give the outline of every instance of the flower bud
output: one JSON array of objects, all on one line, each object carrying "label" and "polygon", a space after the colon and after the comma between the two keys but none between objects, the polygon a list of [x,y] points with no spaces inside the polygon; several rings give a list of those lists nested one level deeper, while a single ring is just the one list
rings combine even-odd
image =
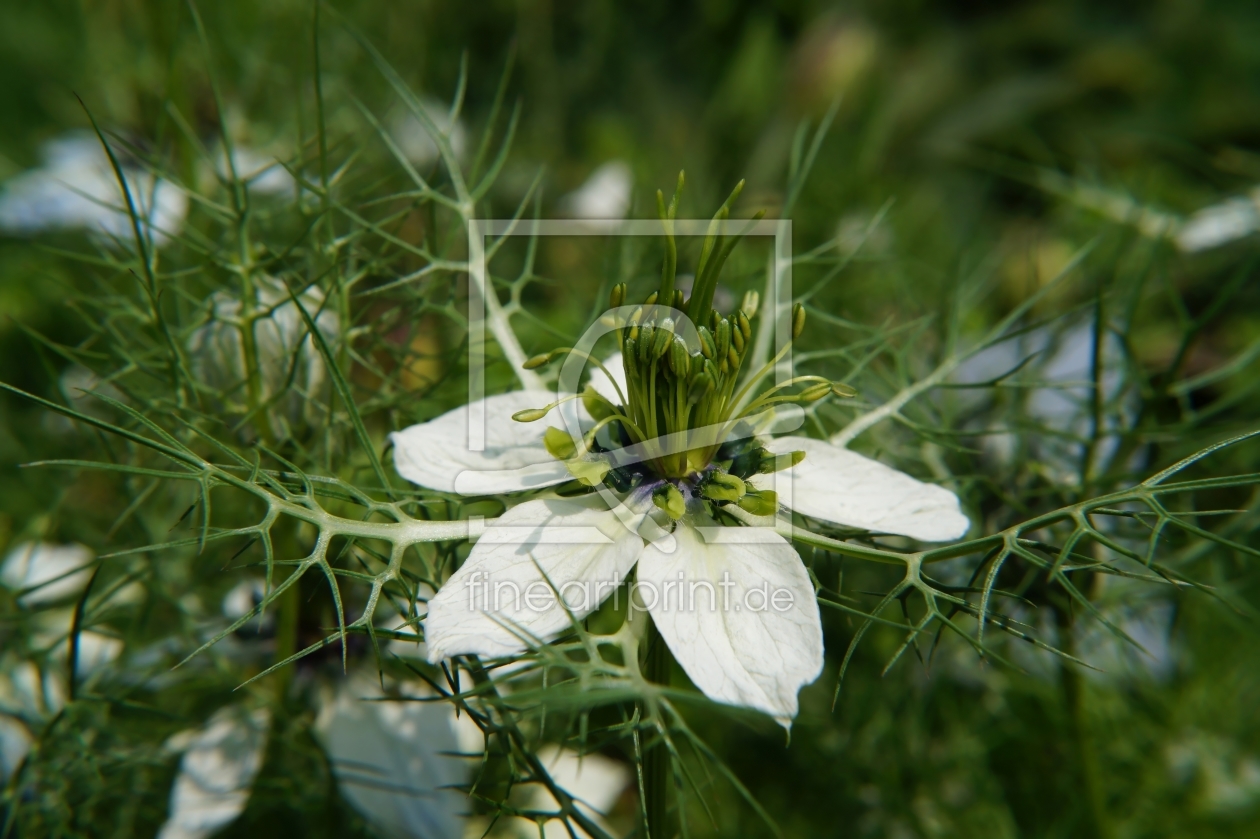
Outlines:
[{"label": "flower bud", "polygon": [[731,337],[732,347],[738,354],[742,355],[746,345],[746,341],[741,329],[737,328],[732,328],[731,333]]},{"label": "flower bud", "polygon": [[806,316],[806,312],[803,304],[798,303],[793,306],[792,321],[792,334],[793,340],[797,339],[803,331],[805,324]]},{"label": "flower bud", "polygon": [[625,301],[627,288],[625,283],[617,283],[611,288],[609,300],[610,308],[617,308],[623,305]]},{"label": "flower bud", "polygon": [[673,483],[665,483],[653,491],[652,498],[655,505],[669,515],[671,519],[676,521],[682,518],[686,511],[686,501],[680,490]]},{"label": "flower bud", "polygon": [[740,362],[740,357],[733,346],[728,351],[727,358],[726,360],[732,370],[738,369]]},{"label": "flower bud", "polygon": [[726,357],[730,345],[731,337],[730,321],[723,319],[717,325],[714,337],[715,341],[716,352],[715,359],[722,359]]},{"label": "flower bud", "polygon": [[713,358],[716,354],[716,350],[713,338],[709,329],[705,326],[701,326],[697,329],[701,348],[701,352],[704,358],[709,359]]},{"label": "flower bud", "polygon": [[743,311],[739,311],[736,317],[740,333],[746,342],[751,340],[752,332],[750,320],[750,316]]},{"label": "flower bud", "polygon": [[649,324],[642,327],[638,343],[638,361],[645,365],[653,358],[652,354],[655,336],[655,330],[653,326]]},{"label": "flower bud", "polygon": [[676,289],[674,293],[673,304],[673,308],[680,310],[685,309],[685,293],[680,289]]},{"label": "flower bud", "polygon": [[679,378],[686,378],[691,372],[691,357],[683,340],[676,336],[669,346],[669,366],[672,372]]},{"label": "flower bud", "polygon": [[760,491],[750,491],[737,500],[737,505],[742,509],[755,516],[765,516],[774,515],[778,509],[777,494],[771,490],[762,490]]},{"label": "flower bud", "polygon": [[750,319],[756,315],[759,307],[759,293],[754,290],[746,291],[739,308],[741,313],[746,315],[746,319]]},{"label": "flower bud", "polygon": [[674,324],[671,319],[666,318],[660,323],[655,332],[654,342],[652,350],[652,358],[657,359],[662,357],[668,349],[672,341],[673,337],[672,331]]},{"label": "flower bud", "polygon": [[831,390],[834,395],[844,398],[851,398],[857,395],[856,389],[848,385],[834,382],[831,385]]},{"label": "flower bud", "polygon": [[654,291],[645,299],[645,305],[650,306],[655,305],[659,297],[659,291]]}]

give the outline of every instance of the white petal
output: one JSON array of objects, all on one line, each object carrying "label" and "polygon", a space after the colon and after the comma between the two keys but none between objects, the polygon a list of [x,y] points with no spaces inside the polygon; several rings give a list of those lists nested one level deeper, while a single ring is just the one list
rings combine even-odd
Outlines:
[{"label": "white petal", "polygon": [[[485,398],[483,403],[485,420],[485,447],[483,451],[469,451],[469,410],[466,404],[428,422],[414,425],[392,434],[395,465],[402,478],[432,489],[469,495],[486,495],[532,490],[560,483],[571,478],[564,465],[549,454],[543,444],[543,434],[549,425],[566,428],[560,410],[555,410],[538,422],[524,423],[512,420],[513,413],[530,408],[540,408],[556,400],[556,394],[546,391],[516,391]],[[576,400],[560,406],[573,423]]]},{"label": "white petal", "polygon": [[23,543],[11,550],[0,569],[0,583],[13,590],[29,590],[18,600],[24,605],[44,604],[67,598],[80,592],[90,577],[90,571],[85,567],[93,560],[93,554],[87,547],[78,544],[60,545],[45,543]]},{"label": "white petal", "polygon": [[550,639],[570,626],[570,618],[555,596],[558,591],[577,620],[592,612],[628,573],[642,551],[643,539],[596,498],[532,500],[513,508],[487,528],[465,562],[430,601],[424,625],[429,659],[433,662],[458,654],[501,656],[527,649],[529,638]]},{"label": "white petal", "polygon": [[[625,764],[595,752],[583,755],[573,750],[545,744],[538,752],[538,756],[555,782],[575,799],[576,808],[611,835],[618,835],[607,824],[603,816],[611,810],[631,780],[631,775]],[[541,811],[557,811],[561,805],[542,784],[528,784],[530,808]],[[570,826],[577,837],[590,837],[585,831],[570,822],[551,820],[542,825],[542,839],[571,839]],[[538,829],[532,821],[517,816],[515,822],[526,835],[535,836]]]},{"label": "white petal", "polygon": [[774,453],[806,451],[805,460],[791,469],[768,475],[756,476],[751,482],[760,489],[776,489],[783,503],[805,516],[878,532],[903,535],[924,541],[946,541],[959,538],[966,533],[970,523],[960,510],[958,497],[947,489],[923,482],[868,458],[821,440],[801,437],[780,437],[767,442],[767,448]]},{"label": "white petal", "polygon": [[343,682],[334,698],[322,706],[315,728],[323,744],[342,795],[385,836],[401,839],[453,839],[462,836],[461,812],[467,807],[467,797],[452,787],[466,781],[466,764],[449,753],[460,750],[447,706],[431,702],[373,701],[383,697],[376,672],[359,674]]},{"label": "white petal", "polygon": [[269,725],[269,713],[264,709],[247,712],[238,707],[226,707],[216,713],[202,730],[189,734],[179,773],[171,790],[168,818],[158,833],[158,839],[203,839],[236,819],[246,806],[254,780],[261,766]]},{"label": "white petal", "polygon": [[762,710],[787,727],[796,714],[798,689],[816,680],[823,667],[821,623],[813,585],[796,551],[770,528],[705,527],[703,532],[685,524],[675,531],[678,547],[671,555],[651,544],[643,553],[636,574],[640,592],[661,635],[694,684],[712,700]]},{"label": "white petal", "polygon": [[613,160],[598,167],[579,188],[561,199],[562,205],[578,219],[623,219],[629,209],[632,195],[633,175],[630,166],[625,161]]},{"label": "white petal", "polygon": [[619,395],[618,388],[620,388],[620,394],[625,394],[628,390],[622,353],[617,353],[602,362],[612,375],[611,379],[599,366],[592,364],[588,368],[590,372],[589,385],[597,392],[614,405],[620,405],[623,401],[623,396]]}]

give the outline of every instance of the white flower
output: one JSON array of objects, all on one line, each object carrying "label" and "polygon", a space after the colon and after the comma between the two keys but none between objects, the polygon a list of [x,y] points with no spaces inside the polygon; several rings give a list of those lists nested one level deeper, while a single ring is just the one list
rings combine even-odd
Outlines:
[{"label": "white flower", "polygon": [[598,167],[579,188],[561,199],[561,205],[577,219],[623,219],[630,207],[633,182],[632,170],[625,161],[613,160]]},{"label": "white flower", "polygon": [[315,727],[343,796],[385,836],[401,839],[453,839],[463,835],[461,813],[467,806],[467,797],[457,789],[467,776],[467,765],[454,754],[460,750],[449,706],[413,701],[415,693],[409,690],[409,700],[383,701],[377,672],[362,672],[345,681],[321,706]]},{"label": "white flower", "polygon": [[[263,275],[257,279],[255,305],[260,316],[254,323],[254,336],[262,379],[261,398],[265,400],[278,393],[286,392],[280,406],[290,418],[297,418],[326,384],[327,376],[322,356],[313,344],[305,323],[281,281]],[[224,291],[216,291],[211,298],[212,318],[193,332],[187,341],[195,372],[212,387],[231,392],[238,400],[244,398],[246,373],[241,330],[242,303],[238,298]],[[313,285],[297,297],[327,342],[332,343],[339,338],[340,320],[336,310],[325,304],[322,291]]]},{"label": "white flower", "polygon": [[[399,108],[389,120],[391,137],[405,158],[417,166],[424,167],[435,163],[440,156],[438,145],[412,111]],[[425,96],[420,99],[419,105],[439,132],[446,137],[456,157],[462,157],[467,144],[466,131],[461,121],[452,122],[449,108],[437,99]]]},{"label": "white flower", "polygon": [[169,815],[158,834],[158,839],[203,839],[236,819],[245,809],[255,777],[261,768],[270,722],[269,713],[264,709],[246,711],[238,706],[229,706],[215,713],[201,730],[177,733],[167,744],[170,749],[184,752],[179,772],[171,789]]},{"label": "white flower", "polygon": [[[670,536],[661,528],[670,521],[652,501],[666,481],[646,479],[609,508],[606,492],[578,498],[540,498],[517,504],[489,526],[464,563],[429,603],[424,623],[428,655],[433,663],[460,653],[503,657],[559,635],[570,626],[570,617],[554,595],[559,594],[576,620],[588,616],[635,567],[643,603],[674,656],[697,687],[713,700],[764,711],[787,727],[797,712],[797,692],[820,674],[823,663],[822,632],[815,592],[808,572],[791,544],[771,527],[726,527],[709,516],[694,477],[674,482],[687,503]],[[760,441],[770,453],[805,452],[805,459],[787,471],[751,477],[746,483],[754,488],[785,487],[779,499],[802,515],[842,525],[929,541],[961,538],[969,524],[953,492],[920,481],[860,455],[815,439],[787,437]],[[513,413],[553,401],[555,394],[526,391],[488,397],[483,404],[487,435],[485,451],[469,452],[467,406],[393,435],[397,469],[409,481],[437,490],[482,495],[537,489],[570,480],[573,476],[544,448],[542,423],[513,422]],[[616,398],[609,378],[597,372],[591,386]],[[627,393],[620,359],[609,359],[608,367]],[[563,419],[549,419],[563,429]]]},{"label": "white flower", "polygon": [[9,589],[20,592],[19,601],[24,607],[63,600],[80,593],[90,577],[89,565],[94,556],[88,547],[79,544],[59,545],[45,543],[22,543],[11,550],[0,569],[0,581]]},{"label": "white flower", "polygon": [[240,180],[246,183],[253,194],[274,195],[294,194],[295,182],[291,174],[276,158],[246,146],[234,145],[231,154],[232,166],[230,170],[227,164],[227,157],[221,148],[217,149],[215,167],[218,176],[228,178],[233,171]]},{"label": "white flower", "polygon": [[[6,183],[0,198],[0,229],[22,235],[32,235],[50,230],[80,228],[102,233],[127,243],[133,238],[132,223],[122,191],[110,162],[96,136],[73,134],[47,142],[43,148],[44,166],[17,176]],[[123,170],[144,233],[160,246],[181,231],[188,208],[188,197],[182,189],[147,172],[128,165]]]}]

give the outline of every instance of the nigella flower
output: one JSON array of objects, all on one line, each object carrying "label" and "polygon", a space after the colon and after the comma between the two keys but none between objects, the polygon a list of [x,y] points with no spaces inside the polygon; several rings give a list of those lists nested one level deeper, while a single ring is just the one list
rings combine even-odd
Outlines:
[{"label": "nigella flower", "polygon": [[[260,274],[255,280],[255,295],[252,326],[245,316],[245,309],[239,297],[224,290],[216,291],[210,298],[211,318],[190,334],[188,345],[195,373],[209,386],[225,391],[234,400],[243,401],[248,382],[242,330],[252,328],[261,378],[259,398],[270,402],[276,394],[285,394],[278,407],[290,421],[306,415],[328,381],[325,366],[287,289],[281,280]],[[338,338],[340,319],[337,311],[327,305],[322,291],[315,285],[298,294],[298,300],[310,315],[326,341],[333,344]],[[273,431],[281,433],[277,419],[272,416]]]},{"label": "nigella flower", "polygon": [[[424,625],[428,656],[433,663],[454,655],[508,656],[555,637],[598,607],[633,571],[638,600],[692,682],[712,700],[762,710],[787,727],[797,712],[797,691],[820,675],[823,663],[822,631],[813,582],[795,549],[772,525],[785,504],[804,517],[932,542],[959,538],[969,526],[953,493],[821,440],[797,436],[772,438],[756,432],[779,406],[811,402],[846,389],[818,376],[799,376],[757,393],[787,349],[741,378],[743,363],[751,354],[757,296],[749,293],[738,311],[725,317],[711,309],[718,273],[736,237],[707,239],[689,300],[674,287],[676,252],[671,235],[660,289],[638,307],[625,306],[625,285],[614,287],[608,321],[622,353],[597,367],[581,394],[522,391],[488,397],[484,402],[485,449],[469,451],[467,406],[393,435],[396,468],[405,479],[432,489],[471,495],[518,493],[568,483],[591,489],[583,496],[544,495],[520,502],[488,526],[464,563],[429,602]],[[593,360],[584,350],[562,349],[528,360],[527,368],[560,359]],[[797,305],[792,316],[792,339],[801,335],[806,313]],[[663,218],[672,219],[677,198]]]}]

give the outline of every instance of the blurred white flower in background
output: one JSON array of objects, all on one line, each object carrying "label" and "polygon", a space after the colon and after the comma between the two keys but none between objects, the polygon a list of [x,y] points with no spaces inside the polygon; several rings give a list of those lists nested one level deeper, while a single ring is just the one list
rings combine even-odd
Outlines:
[{"label": "blurred white flower in background", "polygon": [[[439,150],[434,140],[425,129],[419,119],[409,109],[398,107],[388,121],[388,130],[391,138],[408,161],[417,166],[424,167],[435,163],[439,158]],[[451,120],[449,106],[433,97],[420,97],[420,107],[442,135],[447,137],[456,156],[462,157],[467,145],[466,130],[461,122]]]},{"label": "blurred white flower in background", "polygon": [[[385,836],[397,839],[456,839],[464,834],[462,814],[469,807],[464,793],[450,787],[464,782],[468,768],[453,753],[461,750],[452,722],[452,708],[446,703],[411,701],[373,701],[383,697],[375,674],[361,673],[342,682],[335,694],[324,702],[315,727],[328,756],[342,795]],[[482,751],[479,739],[475,750]]]},{"label": "blurred white flower in background", "polygon": [[[1054,480],[1070,483],[1076,480],[1084,445],[1080,440],[1088,435],[1092,421],[1094,334],[1093,322],[1083,322],[1059,332],[1042,327],[984,349],[963,362],[952,377],[955,384],[981,384],[999,379],[1012,383],[1035,379],[1037,387],[984,387],[952,389],[943,397],[964,413],[995,399],[1005,398],[1017,401],[1029,418],[1055,433],[1024,436],[1041,466]],[[1103,436],[1095,453],[1097,467],[1105,464],[1118,448],[1118,416],[1130,410],[1126,397],[1131,389],[1124,370],[1125,359],[1121,342],[1110,330],[1104,332],[1101,357],[1103,364],[1102,389],[1109,409],[1104,418]],[[1015,448],[1020,435],[1013,431],[984,434],[980,441],[987,457],[1004,464],[1017,455]],[[977,424],[969,423],[970,430],[980,430]]]},{"label": "blurred white flower in background", "polygon": [[632,196],[633,176],[629,164],[620,160],[613,160],[598,167],[578,189],[561,198],[561,207],[573,217],[583,219],[623,219],[629,210]]},{"label": "blurred white flower in background", "polygon": [[44,543],[27,542],[15,546],[7,556],[0,571],[0,582],[15,592],[27,591],[18,598],[20,605],[29,606],[52,602],[78,594],[86,584],[90,576],[90,570],[86,567],[94,559],[91,550],[80,544],[59,545]]},{"label": "blurred white flower in background", "polygon": [[[612,835],[617,835],[604,820],[631,781],[631,771],[622,763],[599,754],[581,755],[574,751],[552,745],[541,748],[537,755],[555,782],[577,800],[578,809]],[[532,810],[557,811],[560,805],[542,784],[531,785],[529,806]],[[541,832],[543,839],[569,839],[573,835],[563,821],[551,820],[544,825]],[[538,828],[530,821],[519,818],[515,821],[522,837],[539,835]],[[588,837],[588,833],[573,825],[573,832],[579,837]]]},{"label": "blurred white flower in background", "polygon": [[168,818],[159,831],[157,839],[203,839],[236,819],[246,807],[253,782],[261,767],[270,723],[269,713],[264,709],[248,711],[239,706],[228,706],[217,711],[200,730],[182,732],[172,737],[167,744],[172,751],[183,752],[179,771],[171,790]]},{"label": "blurred white flower in background", "polygon": [[[56,229],[82,229],[99,233],[127,242],[133,237],[132,225],[123,193],[106,154],[95,136],[73,133],[46,142],[42,149],[44,165],[11,178],[0,193],[0,230],[17,235],[33,235]],[[188,197],[181,188],[129,163],[125,163],[123,170],[144,233],[151,236],[155,244],[162,245],[181,231],[188,208]]]},{"label": "blurred white flower in background", "polygon": [[1253,187],[1245,196],[1238,196],[1207,206],[1186,217],[1159,209],[1142,202],[1120,189],[1096,185],[1055,172],[1043,171],[1038,178],[1043,188],[1083,208],[1097,213],[1116,222],[1133,227],[1146,237],[1154,239],[1169,238],[1183,253],[1193,253],[1217,248],[1260,231],[1260,186]]},{"label": "blurred white flower in background", "polygon": [[[264,315],[254,323],[254,334],[262,380],[261,398],[265,400],[285,391],[292,375],[293,388],[282,397],[280,408],[289,419],[300,417],[327,382],[326,368],[288,291],[280,280],[263,276],[256,280],[256,306]],[[240,400],[245,392],[245,356],[239,324],[243,307],[237,296],[221,290],[214,293],[210,299],[211,318],[192,333],[188,343],[195,373],[211,387],[229,392],[233,398]],[[297,297],[327,342],[333,344],[339,339],[340,319],[336,311],[324,306],[324,294],[318,287],[311,286]]]},{"label": "blurred white flower in background", "polygon": [[1181,251],[1192,252],[1211,249],[1245,237],[1260,229],[1260,187],[1256,187],[1245,197],[1236,197],[1200,210],[1187,219],[1176,234],[1175,240]]},{"label": "blurred white flower in background", "polygon": [[[247,146],[234,144],[231,157],[236,176],[247,184],[250,191],[257,194],[273,195],[294,194],[295,182],[292,176],[277,159]],[[221,146],[215,153],[215,168],[220,178],[230,178],[231,174],[227,165],[227,158]]]}]

